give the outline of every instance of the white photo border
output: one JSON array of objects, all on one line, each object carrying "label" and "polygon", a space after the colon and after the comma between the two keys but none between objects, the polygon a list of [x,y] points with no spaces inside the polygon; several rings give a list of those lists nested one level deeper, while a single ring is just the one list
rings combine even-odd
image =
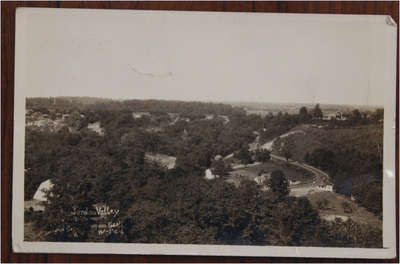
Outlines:
[{"label": "white photo border", "polygon": [[[56,11],[49,8],[18,8],[16,16],[15,77],[14,121],[13,184],[12,219],[12,244],[14,252],[35,253],[73,253],[96,254],[132,254],[155,255],[242,256],[273,257],[307,257],[330,258],[396,258],[396,201],[395,142],[396,120],[395,122],[396,104],[396,43],[397,25],[387,25],[388,16],[339,15],[299,14],[278,14],[264,13],[260,15],[289,17],[298,18],[299,23],[308,16],[321,16],[321,18],[328,16],[332,19],[355,21],[365,19],[366,23],[382,23],[381,29],[386,39],[382,40],[386,53],[382,72],[385,76],[385,81],[382,85],[385,99],[384,112],[384,150],[383,181],[383,249],[360,248],[308,247],[271,246],[246,246],[212,245],[154,244],[124,243],[104,243],[92,242],[88,243],[74,242],[24,242],[24,158],[25,136],[25,112],[26,88],[30,86],[26,83],[25,46],[30,44],[26,42],[24,32],[26,28],[28,15],[32,12],[41,12],[46,13]],[[101,14],[105,12],[126,13],[139,13],[146,12],[149,16],[155,12],[168,12],[176,14],[192,12],[192,11],[102,10],[78,10],[86,15]],[[72,9],[58,9],[57,12],[77,12]],[[251,16],[259,14],[247,13]]]}]

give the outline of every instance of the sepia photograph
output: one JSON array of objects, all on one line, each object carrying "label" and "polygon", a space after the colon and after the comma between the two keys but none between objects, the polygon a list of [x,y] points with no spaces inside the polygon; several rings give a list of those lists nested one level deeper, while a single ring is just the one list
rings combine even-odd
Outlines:
[{"label": "sepia photograph", "polygon": [[[52,252],[74,252],[81,243],[102,246],[109,254],[120,245],[175,245],[177,250],[162,254],[207,254],[192,248],[203,245],[223,255],[252,254],[244,250],[252,247],[264,256],[272,253],[259,248],[275,247],[292,249],[313,248],[318,256],[318,251],[336,247],[343,257],[354,249],[378,250],[365,256],[388,256],[394,252],[394,202],[387,199],[394,196],[394,139],[393,122],[395,86],[395,41],[397,26],[389,16],[355,16],[253,14],[245,13],[85,10],[17,9],[15,146],[14,195],[14,219],[19,221],[15,233],[21,243],[15,247],[23,252],[25,245],[48,245],[66,242],[76,249],[52,248]],[[40,253],[52,247],[32,247]],[[286,251],[282,255],[293,256],[295,251]],[[151,251],[139,250],[133,252],[146,254]],[[233,253],[237,247],[244,252]],[[185,245],[193,247],[186,252]]]},{"label": "sepia photograph", "polygon": [[382,247],[382,179],[383,107],[282,104],[260,103],[219,103],[160,100],[116,100],[85,97],[54,97],[50,98],[28,98],[26,102],[24,236],[25,241],[73,241],[147,243],[305,246]]}]

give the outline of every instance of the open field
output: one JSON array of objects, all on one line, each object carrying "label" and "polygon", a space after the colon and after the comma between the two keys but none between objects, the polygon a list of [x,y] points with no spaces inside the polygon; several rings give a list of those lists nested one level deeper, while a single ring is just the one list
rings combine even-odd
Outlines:
[{"label": "open field", "polygon": [[299,181],[304,184],[308,183],[312,181],[312,174],[304,169],[300,168],[279,160],[270,160],[270,161],[253,166],[249,166],[245,168],[241,168],[239,169],[233,170],[230,174],[231,179],[239,179],[254,180],[259,174],[262,170],[265,173],[270,173],[276,170],[281,170],[289,180],[294,182]]},{"label": "open field", "polygon": [[[343,195],[337,193],[331,192],[320,192],[306,195],[315,208],[318,208],[320,212],[321,218],[329,220],[333,220],[336,216],[338,217],[343,216],[357,222],[370,225],[380,229],[382,228],[382,219],[358,205],[353,201],[347,197]],[[326,199],[327,205],[320,207],[318,204],[324,201]],[[343,205],[343,204],[348,202],[347,213]]]},{"label": "open field", "polygon": [[33,222],[26,222],[25,220],[24,227],[24,241],[44,241],[45,236],[45,232],[44,231],[37,228],[36,229]]}]

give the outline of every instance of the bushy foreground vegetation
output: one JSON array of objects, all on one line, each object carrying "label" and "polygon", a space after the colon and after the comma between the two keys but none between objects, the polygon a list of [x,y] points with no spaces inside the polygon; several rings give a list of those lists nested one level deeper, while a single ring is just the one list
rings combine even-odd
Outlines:
[{"label": "bushy foreground vegetation", "polygon": [[[76,151],[74,159],[61,161],[57,166],[55,184],[45,211],[36,216],[37,229],[45,231],[43,239],[53,241],[96,241],[119,242],[156,243],[225,244],[326,246],[381,247],[380,230],[352,222],[344,223],[339,220],[332,223],[320,219],[317,211],[306,198],[288,197],[288,186],[284,175],[278,171],[267,184],[272,190],[267,192],[263,191],[252,181],[244,181],[239,189],[221,179],[210,181],[205,180],[194,173],[189,173],[179,168],[168,171],[154,164],[148,164],[139,160],[131,161],[131,165],[120,171],[114,171],[105,160],[99,163],[99,157],[91,157],[90,152]],[[97,221],[83,215],[75,215],[76,210],[90,207],[96,202],[106,202],[112,208],[119,208],[118,218],[108,219],[120,224],[118,228],[109,233],[99,234],[93,228]],[[99,170],[94,177],[89,169],[96,161],[99,166]],[[80,166],[76,166],[78,159]]]}]

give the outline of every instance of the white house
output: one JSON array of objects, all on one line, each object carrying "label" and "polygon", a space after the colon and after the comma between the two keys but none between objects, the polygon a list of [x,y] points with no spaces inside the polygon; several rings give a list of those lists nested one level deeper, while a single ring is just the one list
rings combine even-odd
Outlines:
[{"label": "white house", "polygon": [[144,116],[148,116],[149,117],[151,116],[149,112],[133,112],[132,115],[133,118],[136,119],[140,118]]},{"label": "white house", "polygon": [[93,123],[89,123],[87,127],[90,130],[100,135],[100,136],[104,136],[104,128],[102,128],[100,122],[97,122]]},{"label": "white house", "polygon": [[301,183],[301,181],[293,181],[289,180],[289,185],[297,185]]},{"label": "white house", "polygon": [[333,186],[331,185],[320,185],[317,187],[319,190],[333,192]]},{"label": "white house", "polygon": [[212,114],[206,114],[204,118],[204,120],[213,120],[214,119],[214,115]]},{"label": "white house", "polygon": [[223,157],[222,156],[218,154],[218,155],[215,156],[214,159],[215,160],[217,161],[222,159]]},{"label": "white house", "polygon": [[205,172],[205,179],[209,180],[213,180],[214,179],[219,178],[219,176],[212,173],[211,169],[207,169]]},{"label": "white house", "polygon": [[262,184],[266,183],[266,181],[270,179],[271,175],[271,173],[262,173],[262,174],[255,177],[254,180],[258,185],[262,185]]},{"label": "white house", "polygon": [[257,184],[260,185],[264,183],[266,179],[265,175],[261,175],[254,178],[254,179]]},{"label": "white house", "polygon": [[40,184],[38,188],[33,197],[33,200],[42,201],[47,201],[47,198],[46,193],[51,190],[54,185],[51,181],[52,180],[48,179]]}]

